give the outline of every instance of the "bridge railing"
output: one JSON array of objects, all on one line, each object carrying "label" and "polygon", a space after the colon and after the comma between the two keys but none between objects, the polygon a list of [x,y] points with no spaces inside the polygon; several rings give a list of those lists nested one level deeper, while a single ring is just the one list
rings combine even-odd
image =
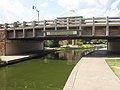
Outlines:
[{"label": "bridge railing", "polygon": [[112,24],[120,24],[120,17],[109,17],[109,23]]},{"label": "bridge railing", "polygon": [[120,24],[120,17],[93,17],[91,18],[70,18],[60,19],[50,20],[38,21],[24,22],[16,22],[12,23],[0,24],[0,30],[5,29],[3,28],[7,28],[7,30],[11,30],[12,28],[12,30],[18,28],[18,29],[30,27],[29,28],[37,27],[35,28],[40,27],[38,28],[43,27],[43,28],[50,27],[55,27],[66,26],[68,30],[70,26],[75,25],[79,26],[84,25],[82,26],[87,25],[104,25],[111,24],[109,25],[114,24]]},{"label": "bridge railing", "polygon": [[0,30],[3,30],[4,28],[4,24],[0,24]]},{"label": "bridge railing", "polygon": [[92,17],[94,18],[85,18],[81,19],[85,21],[84,22],[83,24],[106,24],[106,18],[104,17],[96,17],[98,18]]},{"label": "bridge railing", "polygon": [[[53,35],[54,31],[56,31],[56,29],[59,33],[56,32],[56,35],[60,34],[63,35],[62,31],[63,33],[66,29],[66,33],[68,33],[70,34],[74,32],[78,34],[80,37],[80,35],[87,36],[96,36],[94,35],[103,36],[114,35],[118,36],[120,32],[119,31],[120,21],[120,17],[95,17],[89,18],[75,17],[72,17],[68,18],[58,18],[54,20],[46,20],[40,21],[22,22],[18,22],[10,23],[0,24],[0,30],[7,30],[8,34],[7,32],[8,37],[14,38],[25,37],[43,37],[47,35]],[[115,27],[112,27],[113,26]]]},{"label": "bridge railing", "polygon": [[84,24],[94,24],[92,23],[97,24],[108,24],[106,23],[111,24],[120,24],[120,17],[94,17],[92,18],[85,18],[81,19],[84,20]]}]

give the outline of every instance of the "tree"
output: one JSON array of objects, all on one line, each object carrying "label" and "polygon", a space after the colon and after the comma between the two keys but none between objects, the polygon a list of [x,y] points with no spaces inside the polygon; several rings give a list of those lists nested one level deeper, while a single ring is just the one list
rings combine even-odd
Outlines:
[{"label": "tree", "polygon": [[59,42],[59,40],[47,40],[47,41],[45,45],[45,46],[50,47],[60,47]]}]

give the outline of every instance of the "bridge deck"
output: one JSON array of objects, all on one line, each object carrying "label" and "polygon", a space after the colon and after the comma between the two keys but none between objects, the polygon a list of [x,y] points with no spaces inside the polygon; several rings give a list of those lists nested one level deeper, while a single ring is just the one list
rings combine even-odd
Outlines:
[{"label": "bridge deck", "polygon": [[85,37],[102,38],[110,38],[115,37],[119,38],[120,36],[120,17],[99,17],[87,18],[77,17],[74,17],[70,18],[65,18],[52,20],[36,21],[31,22],[27,22],[19,23],[21,22],[16,22],[9,24],[0,24],[0,31],[2,31],[6,30],[7,34],[6,32],[7,39],[28,39],[34,38],[32,39],[40,38],[47,39],[56,37],[61,38],[66,38],[66,34],[68,38],[81,38]]}]

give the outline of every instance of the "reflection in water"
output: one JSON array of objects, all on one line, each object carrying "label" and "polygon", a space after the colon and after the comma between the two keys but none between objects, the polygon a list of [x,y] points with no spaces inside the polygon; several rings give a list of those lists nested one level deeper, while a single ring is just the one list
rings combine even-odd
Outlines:
[{"label": "reflection in water", "polygon": [[86,53],[84,51],[86,50],[68,50],[64,52],[63,51],[59,51],[54,53],[49,54],[46,56],[42,58],[46,59],[59,60],[80,60],[80,58]]},{"label": "reflection in water", "polygon": [[84,53],[84,50],[69,50],[67,51],[62,51],[56,52],[49,54],[46,56],[42,58],[32,59],[28,61],[19,63],[17,64],[12,65],[5,67],[0,68],[0,90],[62,90],[67,79],[70,73],[76,62],[81,58],[82,54],[83,51]]}]

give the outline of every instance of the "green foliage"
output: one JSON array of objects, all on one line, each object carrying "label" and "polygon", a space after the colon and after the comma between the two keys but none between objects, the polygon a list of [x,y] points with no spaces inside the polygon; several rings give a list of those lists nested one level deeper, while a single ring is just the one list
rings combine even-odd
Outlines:
[{"label": "green foliage", "polygon": [[98,39],[100,40],[96,39],[94,39],[90,41],[94,43],[92,44],[104,44],[108,41],[104,40]]},{"label": "green foliage", "polygon": [[47,41],[45,45],[45,46],[50,47],[60,47],[59,42],[59,40],[47,40]]},{"label": "green foliage", "polygon": [[47,47],[51,46],[53,42],[51,41],[53,40],[47,40],[45,44],[46,48]]},{"label": "green foliage", "polygon": [[60,48],[62,47],[58,48],[55,48],[55,50],[63,51],[67,49],[65,48]]},{"label": "green foliage", "polygon": [[81,46],[83,45],[83,42],[76,42],[76,45]]},{"label": "green foliage", "polygon": [[81,48],[87,49],[92,48],[94,48],[92,45],[88,44],[84,45],[83,44]]}]

